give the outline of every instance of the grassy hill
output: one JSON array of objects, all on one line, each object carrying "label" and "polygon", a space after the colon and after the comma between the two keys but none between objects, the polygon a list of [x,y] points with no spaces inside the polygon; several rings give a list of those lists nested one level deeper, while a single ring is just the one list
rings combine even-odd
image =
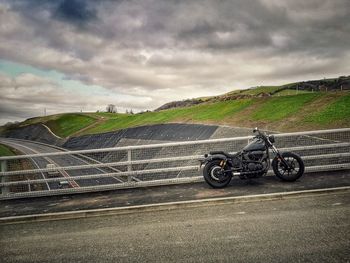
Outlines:
[{"label": "grassy hill", "polygon": [[196,105],[204,103],[210,103],[222,101],[250,98],[263,97],[278,96],[293,95],[317,92],[339,91],[346,90],[350,90],[350,76],[343,76],[338,78],[334,78],[317,80],[313,80],[291,83],[279,86],[262,86],[254,87],[247,89],[240,90],[236,90],[226,93],[222,95],[209,97],[203,97],[170,102],[163,105],[154,111],[159,111],[167,109],[182,107],[187,107]]},{"label": "grassy hill", "polygon": [[319,129],[346,127],[350,127],[350,92],[342,91],[344,92],[322,92],[280,96],[242,99],[205,103],[189,107],[177,108],[155,112],[148,112],[136,114],[96,113],[82,113],[62,114],[30,119],[11,128],[15,128],[37,123],[42,123],[46,125],[56,134],[61,137],[74,136],[85,134],[107,132],[137,126],[175,122],[188,123],[214,124],[247,127],[259,126],[263,128],[280,131],[289,131]]},{"label": "grassy hill", "polygon": [[[107,132],[137,126],[176,122],[181,123],[212,124],[246,127],[253,127],[258,126],[262,128],[278,131],[290,131],[320,129],[346,127],[350,127],[350,92],[346,90],[337,90],[333,87],[339,87],[342,82],[337,79],[332,79],[299,83],[294,83],[281,86],[275,86],[259,87],[251,89],[233,91],[219,96],[193,99],[187,101],[200,100],[200,103],[185,103],[183,107],[177,106],[164,110],[134,114],[106,113],[71,113],[32,118],[20,123],[0,128],[0,133],[5,133],[9,130],[29,125],[42,123],[49,127],[54,133],[62,138],[87,134]],[[320,85],[317,91],[313,90],[321,84],[329,83],[333,88],[327,91],[327,86],[324,90]],[[344,79],[348,81],[349,77]]]},{"label": "grassy hill", "polygon": [[44,124],[52,130],[57,136],[62,137],[66,137],[76,133],[90,125],[94,124],[98,119],[92,115],[88,114],[70,113],[67,114],[61,114],[53,115],[42,117],[31,118],[21,123],[9,127],[10,129],[14,129],[18,127],[22,127],[28,125],[41,123]]}]

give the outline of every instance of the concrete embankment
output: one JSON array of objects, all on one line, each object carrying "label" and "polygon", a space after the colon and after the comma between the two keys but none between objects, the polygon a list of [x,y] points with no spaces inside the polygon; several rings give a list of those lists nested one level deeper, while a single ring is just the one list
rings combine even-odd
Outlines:
[{"label": "concrete embankment", "polygon": [[249,128],[243,128],[224,126],[193,124],[184,124],[175,123],[171,124],[162,124],[130,128],[113,132],[75,137],[69,139],[64,143],[63,147],[72,150],[89,149],[111,147],[117,146],[140,145],[167,142],[201,140],[219,138],[244,136],[251,135],[253,131]]},{"label": "concrete embankment", "polygon": [[225,126],[194,124],[188,124],[172,123],[170,124],[161,124],[137,127],[99,134],[84,135],[65,139],[56,136],[49,128],[42,124],[30,125],[9,131],[4,137],[36,141],[66,148],[70,150],[75,150],[101,148],[105,148],[117,146],[140,145],[167,142],[200,140],[229,137],[234,137],[251,135],[251,129]]},{"label": "concrete embankment", "polygon": [[68,139],[63,146],[65,148],[74,150],[81,149],[87,149],[113,147],[120,144],[119,142],[124,145],[128,142],[133,145],[138,144],[143,144],[165,142],[198,140],[209,139],[217,130],[219,126],[209,125],[185,124],[157,124],[159,125],[154,125],[131,128],[126,129],[114,132],[81,136]]}]

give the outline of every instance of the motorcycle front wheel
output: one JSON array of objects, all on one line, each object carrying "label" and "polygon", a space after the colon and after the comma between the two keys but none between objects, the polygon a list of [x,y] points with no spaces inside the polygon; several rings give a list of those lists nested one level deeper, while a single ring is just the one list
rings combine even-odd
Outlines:
[{"label": "motorcycle front wheel", "polygon": [[[230,183],[232,177],[232,173],[230,172],[224,172],[220,165],[221,160],[214,160],[205,164],[203,171],[203,175],[205,180],[211,187],[216,188],[222,188],[226,186]],[[228,167],[223,168],[228,170]]]},{"label": "motorcycle front wheel", "polygon": [[298,179],[303,175],[305,167],[303,162],[301,158],[297,154],[290,152],[285,152],[281,154],[282,158],[287,162],[289,167],[285,167],[287,166],[276,156],[273,161],[272,163],[272,167],[275,174],[278,178],[284,181],[292,182],[297,180]]}]

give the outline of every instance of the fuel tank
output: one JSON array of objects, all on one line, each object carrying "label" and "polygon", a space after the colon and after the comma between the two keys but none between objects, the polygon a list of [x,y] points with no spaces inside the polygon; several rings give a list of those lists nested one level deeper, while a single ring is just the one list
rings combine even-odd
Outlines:
[{"label": "fuel tank", "polygon": [[264,151],[266,149],[265,144],[266,143],[262,140],[254,139],[253,141],[248,144],[248,145],[243,148],[243,152],[254,151]]}]

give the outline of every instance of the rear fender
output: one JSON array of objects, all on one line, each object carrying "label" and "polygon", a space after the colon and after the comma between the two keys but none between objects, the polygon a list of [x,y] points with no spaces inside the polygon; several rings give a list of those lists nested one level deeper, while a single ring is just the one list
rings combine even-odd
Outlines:
[{"label": "rear fender", "polygon": [[219,154],[215,154],[217,155],[210,155],[204,158],[199,160],[200,162],[200,169],[202,165],[206,165],[205,164],[214,160],[222,160],[227,161],[228,159],[225,155]]},{"label": "rear fender", "polygon": [[215,154],[217,155],[210,155],[206,158],[205,159],[205,163],[215,160],[225,160],[226,162],[227,158],[225,155],[219,154]]}]

